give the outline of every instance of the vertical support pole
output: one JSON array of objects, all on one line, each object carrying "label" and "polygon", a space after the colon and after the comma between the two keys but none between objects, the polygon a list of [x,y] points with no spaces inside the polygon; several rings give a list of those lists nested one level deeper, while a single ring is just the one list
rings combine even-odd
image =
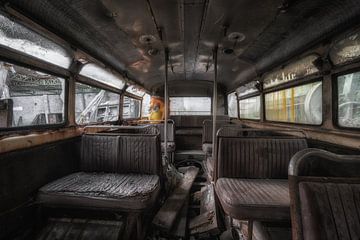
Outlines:
[{"label": "vertical support pole", "polygon": [[252,240],[253,238],[253,220],[251,219],[252,220],[248,220],[248,230],[247,228],[248,232],[248,240]]},{"label": "vertical support pole", "polygon": [[168,71],[169,53],[169,49],[167,48],[165,48],[165,75],[164,94],[165,111],[164,122],[164,136],[165,152],[165,156],[167,160],[168,158],[168,117],[168,108],[169,110],[168,101]]},{"label": "vertical support pole", "polygon": [[217,108],[217,64],[217,60],[218,46],[216,45],[213,50],[214,71],[213,91],[213,108],[212,115],[213,113],[212,121],[213,119],[212,134],[212,138],[213,142],[212,145],[213,149],[212,154],[213,159],[216,163],[217,148],[216,135],[216,128]]},{"label": "vertical support pole", "polygon": [[76,126],[76,119],[75,112],[76,108],[75,104],[76,100],[76,77],[80,72],[83,66],[80,62],[73,59],[72,63],[69,69],[70,69],[71,75],[69,79],[68,80],[68,103],[67,107],[68,117],[68,122],[69,126]]}]

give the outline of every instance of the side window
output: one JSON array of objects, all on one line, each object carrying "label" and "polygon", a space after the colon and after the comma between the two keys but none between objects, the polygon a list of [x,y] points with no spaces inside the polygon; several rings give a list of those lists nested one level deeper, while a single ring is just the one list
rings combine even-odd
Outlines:
[{"label": "side window", "polygon": [[61,78],[41,72],[11,64],[4,62],[0,62],[0,128],[22,127],[26,126],[43,125],[60,124],[65,122],[65,79]]},{"label": "side window", "polygon": [[137,99],[126,96],[124,96],[123,109],[123,119],[133,119],[140,118],[141,109],[141,101]]},{"label": "side window", "polygon": [[238,109],[237,98],[235,93],[236,92],[232,93],[227,96],[228,104],[228,114],[229,116],[234,118],[238,118]]},{"label": "side window", "polygon": [[71,63],[72,59],[71,51],[69,46],[66,48],[55,43],[33,31],[11,20],[5,16],[0,14],[0,45],[2,45],[20,52],[34,57],[50,63],[64,68],[69,68]]},{"label": "side window", "polygon": [[243,119],[248,119],[259,120],[260,118],[260,96],[255,96],[257,97],[253,97],[245,99],[239,101],[240,114],[240,118]]},{"label": "side window", "polygon": [[76,124],[82,125],[92,123],[99,123],[106,122],[117,121],[119,117],[119,113],[120,95],[109,91],[87,85],[80,83],[76,83],[75,113],[76,119]]},{"label": "side window", "polygon": [[308,84],[269,93],[265,94],[265,112],[267,120],[274,121],[296,123],[318,125],[322,123],[322,81]]},{"label": "side window", "polygon": [[360,72],[355,72],[353,73],[339,76],[337,79],[338,93],[337,91],[338,99],[338,122],[339,126],[345,127],[356,128],[360,128]]}]

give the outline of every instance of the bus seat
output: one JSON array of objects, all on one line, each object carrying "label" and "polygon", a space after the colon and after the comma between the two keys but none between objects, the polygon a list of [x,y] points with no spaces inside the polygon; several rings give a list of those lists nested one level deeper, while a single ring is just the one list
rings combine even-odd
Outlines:
[{"label": "bus seat", "polygon": [[[215,162],[212,155],[212,122],[211,120],[209,121],[204,122],[204,126],[206,123],[206,130],[204,130],[204,132],[206,131],[205,136],[205,138],[203,134],[203,141],[211,141],[211,143],[207,143],[203,144],[203,151],[206,153],[205,163],[203,165],[204,171],[209,181],[213,180]],[[220,136],[225,137],[239,137],[244,135],[244,130],[242,125],[234,124],[230,124],[225,120],[221,120],[219,124],[218,130],[217,135],[217,143],[218,141],[218,133],[220,133]],[[207,150],[207,148],[211,148],[210,150]],[[211,134],[209,134],[209,131],[211,131]],[[209,152],[205,152],[206,150]]]},{"label": "bus seat", "polygon": [[290,163],[289,168],[289,180],[291,204],[292,232],[294,240],[333,239],[360,239],[360,220],[359,216],[360,210],[360,156],[339,155],[318,149],[306,149],[295,154]]},{"label": "bus seat", "polygon": [[245,220],[284,220],[290,218],[290,203],[287,178],[287,174],[288,164],[292,156],[297,152],[307,147],[307,143],[304,138],[282,137],[219,137],[217,158],[215,162],[215,187],[217,195],[224,210],[228,215],[236,219]]},{"label": "bus seat", "polygon": [[[213,121],[209,119],[203,121],[202,136],[202,149],[204,153],[208,156],[212,154],[212,142],[213,135],[212,137],[213,131]],[[231,123],[230,119],[225,119],[227,120],[217,120],[216,123],[216,131],[222,127],[223,126]]]},{"label": "bus seat", "polygon": [[72,207],[101,208],[115,209],[121,211],[143,210],[150,208],[154,205],[160,190],[160,166],[161,162],[160,151],[160,140],[159,135],[132,135],[98,134],[87,134],[82,136],[80,167],[80,172],[69,175],[57,180],[42,187],[39,191],[38,198],[38,202],[48,205],[60,205]]}]

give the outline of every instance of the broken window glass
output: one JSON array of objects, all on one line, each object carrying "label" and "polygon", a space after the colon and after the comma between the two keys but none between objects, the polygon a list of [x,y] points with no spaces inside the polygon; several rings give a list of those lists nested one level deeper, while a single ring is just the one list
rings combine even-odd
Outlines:
[{"label": "broken window glass", "polygon": [[319,70],[317,69],[313,63],[318,57],[317,55],[310,55],[300,60],[290,64],[281,69],[275,71],[265,75],[264,80],[264,89],[265,89],[298,79],[317,73]]},{"label": "broken window glass", "polygon": [[19,127],[37,125],[43,125],[64,123],[65,109],[65,80],[61,78],[44,73],[5,62],[0,62],[0,128]]},{"label": "broken window glass", "polygon": [[337,77],[338,93],[338,124],[343,127],[360,128],[360,72],[356,72],[344,75]]},{"label": "broken window glass", "polygon": [[334,44],[330,51],[330,57],[332,61],[335,65],[343,64],[348,62],[352,62],[360,57],[360,30],[358,30],[354,33],[352,33],[347,36]]},{"label": "broken window glass", "polygon": [[95,123],[110,122],[117,121],[119,117],[119,113],[120,95],[112,92],[80,83],[76,83],[75,113],[76,119],[76,123],[80,125]]},{"label": "broken window glass", "polygon": [[123,111],[123,119],[131,119],[140,118],[140,113],[141,101],[137,99],[132,98],[127,96],[124,96]]},{"label": "broken window glass", "polygon": [[124,80],[120,78],[120,76],[114,74],[110,71],[99,66],[93,63],[88,63],[82,68],[79,74],[97,81],[114,88],[119,89],[123,89],[125,82]]},{"label": "broken window glass", "polygon": [[19,24],[0,14],[0,45],[6,46],[15,50],[37,58],[67,69],[70,65],[72,60],[71,51],[61,46],[56,44],[48,39],[29,29]]},{"label": "broken window glass", "polygon": [[169,98],[170,102],[170,115],[211,115],[211,98],[209,97],[171,97]]}]

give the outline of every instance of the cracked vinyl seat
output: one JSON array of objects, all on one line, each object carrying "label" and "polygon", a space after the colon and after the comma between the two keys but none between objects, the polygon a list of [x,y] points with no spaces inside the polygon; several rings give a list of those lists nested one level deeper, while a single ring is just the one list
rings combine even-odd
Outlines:
[{"label": "cracked vinyl seat", "polygon": [[279,179],[275,180],[271,179],[248,179],[226,178],[220,178],[216,184],[216,191],[220,197],[219,199],[225,212],[231,213],[229,214],[236,219],[250,219],[254,218],[259,219],[264,219],[269,218],[270,220],[275,216],[279,219],[290,219],[290,214],[289,203],[290,201],[288,189],[288,181]]},{"label": "cracked vinyl seat", "polygon": [[161,159],[160,154],[160,139],[159,135],[138,135],[134,134],[130,135],[102,134],[87,134],[82,136],[80,167],[80,171],[69,175],[47,184],[40,189],[37,198],[38,202],[47,206],[61,206],[75,208],[98,208],[125,211],[141,211],[152,208],[155,204],[160,191],[160,163]]},{"label": "cracked vinyl seat", "polygon": [[138,210],[147,208],[153,204],[158,195],[160,187],[159,177],[155,175],[135,174],[94,173],[79,172],[64,177],[48,184],[44,186],[39,190],[38,201],[48,204],[61,205],[70,205],[73,207],[87,207],[91,202],[91,207],[96,208],[108,208],[115,209],[124,208],[134,210]]}]

